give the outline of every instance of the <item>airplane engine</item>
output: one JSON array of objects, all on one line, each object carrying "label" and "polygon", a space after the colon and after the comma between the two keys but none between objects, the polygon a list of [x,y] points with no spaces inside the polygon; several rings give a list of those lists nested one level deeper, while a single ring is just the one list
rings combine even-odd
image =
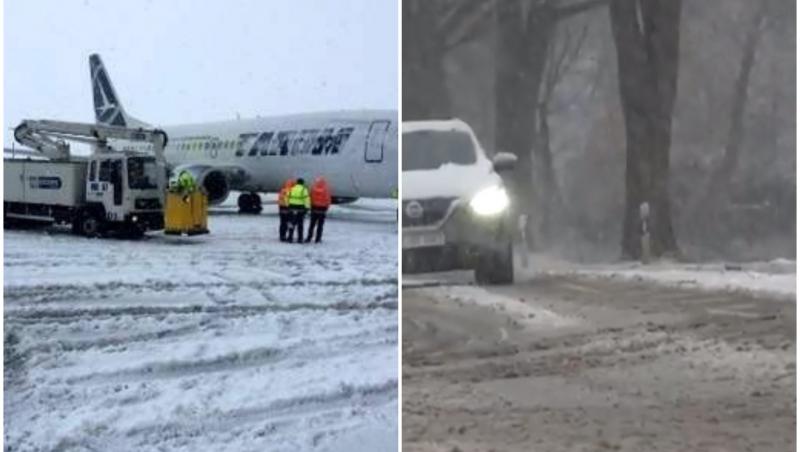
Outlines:
[{"label": "airplane engine", "polygon": [[230,185],[225,172],[205,165],[187,165],[176,167],[173,174],[177,174],[181,171],[188,171],[194,178],[198,186],[203,187],[208,197],[208,201],[210,205],[215,205],[221,203],[228,197],[230,190]]}]

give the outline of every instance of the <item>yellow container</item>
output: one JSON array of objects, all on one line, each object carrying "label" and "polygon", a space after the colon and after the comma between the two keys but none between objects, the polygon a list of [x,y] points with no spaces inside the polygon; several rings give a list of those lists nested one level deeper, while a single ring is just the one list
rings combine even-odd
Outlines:
[{"label": "yellow container", "polygon": [[166,204],[164,214],[165,233],[173,235],[190,235],[205,234],[209,232],[207,227],[208,211],[208,203],[206,195],[197,190],[185,198],[181,193],[167,192],[166,199]]}]

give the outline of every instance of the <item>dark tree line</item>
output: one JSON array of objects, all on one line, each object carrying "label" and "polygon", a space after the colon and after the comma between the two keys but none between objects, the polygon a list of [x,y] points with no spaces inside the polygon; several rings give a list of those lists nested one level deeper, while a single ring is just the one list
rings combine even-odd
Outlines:
[{"label": "dark tree line", "polygon": [[[748,128],[754,126],[753,110],[765,115],[763,82],[756,100],[748,92],[758,59],[758,49],[771,20],[794,23],[781,18],[794,11],[794,5],[784,5],[788,0],[741,1],[710,16],[706,8],[676,0],[409,0],[403,1],[403,119],[455,117],[451,95],[468,96],[473,93],[447,90],[456,66],[450,63],[479,55],[486,64],[478,79],[488,90],[470,111],[486,104],[486,119],[494,118],[493,123],[482,125],[494,135],[495,143],[487,143],[490,150],[514,152],[520,161],[510,181],[521,213],[533,214],[547,225],[561,204],[571,204],[560,192],[550,140],[552,107],[553,91],[582,44],[580,26],[572,28],[566,39],[564,29],[583,20],[570,20],[588,11],[591,22],[608,28],[601,34],[616,51],[616,59],[598,61],[596,67],[615,66],[621,120],[606,121],[614,147],[624,152],[624,196],[614,195],[620,202],[607,214],[620,223],[622,255],[631,258],[639,257],[639,206],[646,201],[650,206],[650,227],[653,253],[659,255],[679,253],[672,216],[690,217],[691,203],[672,206],[670,166],[674,154],[696,148],[687,147],[687,119],[683,116],[679,151],[672,151],[675,109],[681,54],[682,15],[693,24],[701,23],[691,14],[704,13],[700,21],[721,20],[722,29],[703,30],[715,39],[714,45],[726,46],[727,32],[735,38],[736,53],[727,53],[736,69],[723,85],[708,82],[708,76],[695,70],[701,66],[695,63],[688,87],[711,84],[711,97],[698,99],[699,112],[686,116],[701,120],[699,114],[708,110],[715,127],[700,139],[688,144],[713,144],[693,151],[699,160],[714,155],[709,166],[701,167],[697,182],[687,186],[685,173],[678,174],[680,191],[689,189],[704,196],[729,196],[731,184],[742,161],[754,155],[746,153]],[[597,53],[597,45],[592,43],[590,53],[577,57],[585,65],[576,72],[586,81],[586,60]],[[605,190],[609,181],[586,179],[589,189]],[[558,124],[559,153],[564,147],[564,125]],[[697,204],[699,213],[707,213],[708,200]],[[615,104],[602,108],[618,117]],[[528,236],[547,235],[547,226]],[[577,78],[563,85],[574,91]],[[702,126],[691,125],[691,133],[697,134]],[[686,233],[685,220],[679,232]]]}]

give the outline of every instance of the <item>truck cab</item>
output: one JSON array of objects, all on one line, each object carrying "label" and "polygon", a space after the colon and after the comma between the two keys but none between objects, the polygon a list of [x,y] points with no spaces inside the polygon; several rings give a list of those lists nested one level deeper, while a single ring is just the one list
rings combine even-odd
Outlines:
[{"label": "truck cab", "polygon": [[164,189],[166,176],[164,169],[153,156],[129,151],[121,152],[114,151],[98,153],[89,158],[86,185],[86,205],[84,214],[85,220],[92,218],[83,227],[89,229],[81,231],[90,235],[95,225],[99,228],[108,223],[121,223],[134,231],[138,229],[142,231],[163,228]]}]

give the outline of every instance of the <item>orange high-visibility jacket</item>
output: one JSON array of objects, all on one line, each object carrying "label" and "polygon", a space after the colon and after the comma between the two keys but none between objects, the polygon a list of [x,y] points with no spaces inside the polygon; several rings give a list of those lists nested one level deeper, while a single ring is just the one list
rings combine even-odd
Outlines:
[{"label": "orange high-visibility jacket", "polygon": [[288,196],[291,189],[296,183],[294,179],[288,179],[284,184],[279,193],[278,200],[278,205],[281,207],[288,207]]},{"label": "orange high-visibility jacket", "polygon": [[310,195],[312,208],[328,208],[331,203],[331,197],[329,187],[326,180],[319,176],[312,185]]}]

